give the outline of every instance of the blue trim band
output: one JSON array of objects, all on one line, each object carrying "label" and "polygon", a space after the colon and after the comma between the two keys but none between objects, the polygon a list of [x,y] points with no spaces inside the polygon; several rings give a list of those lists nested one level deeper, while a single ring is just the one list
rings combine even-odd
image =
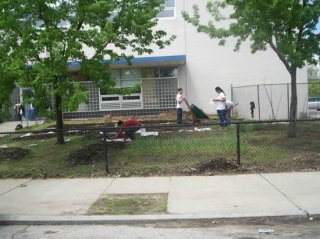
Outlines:
[{"label": "blue trim band", "polygon": [[[185,62],[186,60],[186,55],[174,55],[172,56],[164,56],[148,57],[132,58],[131,61],[132,64],[154,63],[176,62]],[[112,60],[111,65],[127,65],[127,60],[123,59],[121,60],[113,61]],[[68,62],[68,67],[79,67],[81,63],[80,61],[72,61]],[[28,67],[30,67],[33,65],[28,64]],[[107,60],[104,62],[108,62],[108,60]]]},{"label": "blue trim band", "polygon": [[[186,61],[186,55],[175,55],[173,56],[166,56],[148,57],[144,57],[130,59],[132,64],[143,63],[147,63],[164,62],[169,62],[182,61]],[[123,59],[121,60],[114,61],[110,64],[127,64],[127,61]]]}]

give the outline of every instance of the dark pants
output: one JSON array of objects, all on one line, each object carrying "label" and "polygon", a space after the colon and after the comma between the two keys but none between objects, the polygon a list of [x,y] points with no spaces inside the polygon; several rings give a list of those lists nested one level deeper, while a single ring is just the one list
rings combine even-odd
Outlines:
[{"label": "dark pants", "polygon": [[220,122],[220,126],[223,127],[225,127],[227,124],[226,115],[226,111],[224,110],[217,110],[217,113],[219,117]]},{"label": "dark pants", "polygon": [[126,134],[124,135],[132,140],[135,139],[135,132],[139,130],[138,128],[133,128],[131,129],[126,129],[124,133]]},{"label": "dark pants", "polygon": [[182,108],[177,108],[177,124],[180,125],[182,124]]},{"label": "dark pants", "polygon": [[231,122],[231,110],[226,110],[226,124],[230,124]]}]

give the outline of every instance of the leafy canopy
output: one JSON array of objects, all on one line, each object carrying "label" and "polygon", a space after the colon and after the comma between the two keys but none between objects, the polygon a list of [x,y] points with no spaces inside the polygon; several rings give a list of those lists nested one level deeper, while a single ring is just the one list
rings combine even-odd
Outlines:
[{"label": "leafy canopy", "polygon": [[235,47],[235,51],[239,50],[242,43],[246,41],[250,43],[252,52],[261,51],[266,50],[268,46],[275,52],[286,68],[290,75],[291,79],[291,94],[289,118],[291,121],[288,127],[288,137],[296,137],[296,126],[295,121],[297,118],[297,89],[296,85],[297,79],[297,68],[302,68],[306,63],[317,63],[317,58],[320,54],[320,33],[317,29],[317,25],[320,17],[320,0],[219,0],[214,1],[208,1],[206,7],[212,18],[207,24],[200,23],[199,6],[193,6],[193,14],[191,17],[187,12],[183,12],[183,16],[186,21],[196,26],[198,32],[202,32],[207,34],[212,38],[219,39],[219,44],[224,45],[227,38],[234,37],[237,41]]},{"label": "leafy canopy", "polygon": [[[162,0],[30,0],[1,0],[0,5],[0,51],[2,57],[6,59],[6,65],[0,64],[0,71],[11,70],[5,79],[0,78],[1,82],[5,82],[6,89],[12,88],[13,81],[17,81],[20,86],[33,88],[35,92],[35,99],[39,104],[52,95],[63,97],[63,107],[69,109],[76,109],[79,103],[85,101],[87,97],[85,89],[78,83],[80,75],[70,72],[68,65],[71,61],[80,63],[79,70],[82,79],[94,81],[97,85],[105,90],[111,89],[114,85],[108,66],[111,61],[125,58],[129,61],[133,54],[152,53],[152,44],[162,48],[169,44],[175,37],[167,37],[164,31],[155,29],[157,22],[156,15],[161,9]],[[128,55],[124,52],[132,52]]]}]

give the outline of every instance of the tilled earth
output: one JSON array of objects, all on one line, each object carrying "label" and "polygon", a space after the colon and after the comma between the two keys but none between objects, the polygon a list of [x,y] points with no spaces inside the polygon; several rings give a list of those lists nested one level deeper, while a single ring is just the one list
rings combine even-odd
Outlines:
[{"label": "tilled earth", "polygon": [[23,158],[31,151],[29,150],[24,148],[16,147],[10,147],[6,148],[0,148],[0,162],[3,161],[18,160]]}]

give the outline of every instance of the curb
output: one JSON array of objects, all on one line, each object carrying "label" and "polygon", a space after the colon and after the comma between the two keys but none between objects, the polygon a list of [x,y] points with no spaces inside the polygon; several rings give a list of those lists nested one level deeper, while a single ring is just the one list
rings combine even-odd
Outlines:
[{"label": "curb", "polygon": [[270,221],[275,222],[279,221],[284,222],[310,221],[320,219],[320,214],[315,215],[297,214],[291,215],[277,215],[245,216],[231,217],[212,215],[150,215],[114,216],[96,216],[98,215],[91,216],[81,215],[69,216],[22,216],[0,215],[0,225],[94,225],[92,224],[126,225],[162,223],[168,223],[172,222],[181,223],[193,222],[214,224],[219,223],[228,223],[236,221],[246,223],[253,223]]}]

